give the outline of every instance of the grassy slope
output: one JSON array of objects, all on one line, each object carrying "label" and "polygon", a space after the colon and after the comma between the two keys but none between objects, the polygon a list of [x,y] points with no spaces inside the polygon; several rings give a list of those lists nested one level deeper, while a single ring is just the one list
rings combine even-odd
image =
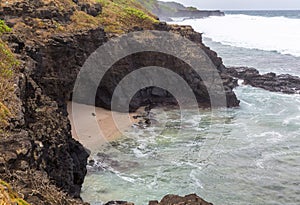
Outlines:
[{"label": "grassy slope", "polygon": [[152,11],[158,8],[158,4],[157,0],[137,0],[139,3],[143,5],[143,8],[144,6],[147,10]]},{"label": "grassy slope", "polygon": [[[0,134],[4,134],[6,128],[9,124],[9,119],[14,116],[16,111],[15,106],[14,81],[19,63],[6,44],[0,39]],[[29,204],[19,197],[17,193],[13,191],[10,185],[0,179],[0,204],[3,205],[17,204],[18,205],[27,205]],[[0,38],[3,33],[9,32],[12,30],[6,26],[4,22],[0,19]]]},{"label": "grassy slope", "polygon": [[98,17],[101,23],[105,27],[105,31],[109,33],[123,33],[131,28],[137,26],[142,27],[146,29],[152,29],[153,23],[157,23],[156,17],[146,10],[138,1],[134,0],[113,0],[115,1],[107,0],[96,0],[101,4],[103,8],[102,14]]},{"label": "grassy slope", "polygon": [[0,204],[3,205],[9,205],[13,204],[22,205],[29,205],[29,203],[28,203],[18,196],[18,194],[13,190],[9,184],[1,180],[0,181]]},{"label": "grassy slope", "polygon": [[[1,58],[0,65],[0,134],[7,127],[9,123],[9,119],[15,115],[16,111],[15,107],[16,105],[15,100],[16,102],[14,91],[14,84],[15,76],[19,63],[6,44],[0,39],[0,60]],[[11,30],[11,29],[6,26],[2,20],[0,20],[0,38],[3,33],[12,31]]]},{"label": "grassy slope", "polygon": [[177,12],[178,10],[197,11],[198,9],[194,7],[186,7],[180,3],[172,2],[164,2],[156,0],[136,0],[138,1],[148,10],[156,14],[166,16],[170,16]]},{"label": "grassy slope", "polygon": [[[27,25],[23,22],[19,22],[14,26],[13,30],[20,33],[27,33],[29,39],[36,38],[43,40],[47,39],[55,33],[72,32],[94,28],[101,26],[104,27],[105,31],[110,34],[123,34],[135,27],[142,27],[145,29],[153,29],[153,24],[158,23],[157,17],[144,8],[138,0],[83,0],[90,4],[100,3],[102,7],[102,13],[95,17],[92,16],[82,11],[75,9],[75,11],[71,17],[71,21],[66,23],[58,22],[54,20],[45,24],[40,18],[31,18],[31,24]],[[56,8],[60,8],[61,13],[72,10],[78,6],[71,0],[52,0],[54,3]],[[51,0],[44,0],[45,3],[49,3]]]}]

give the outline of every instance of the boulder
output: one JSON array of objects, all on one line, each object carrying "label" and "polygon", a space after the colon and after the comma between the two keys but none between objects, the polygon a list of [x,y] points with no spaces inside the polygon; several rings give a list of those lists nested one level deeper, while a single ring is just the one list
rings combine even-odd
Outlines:
[{"label": "boulder", "polygon": [[206,201],[201,198],[195,194],[191,194],[183,197],[176,195],[168,195],[164,197],[163,198],[160,202],[156,201],[151,201],[150,200],[149,205],[213,205],[213,204]]}]

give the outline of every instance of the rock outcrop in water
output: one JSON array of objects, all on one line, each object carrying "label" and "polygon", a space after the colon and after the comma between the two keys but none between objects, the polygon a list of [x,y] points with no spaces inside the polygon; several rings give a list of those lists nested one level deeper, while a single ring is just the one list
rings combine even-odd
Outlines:
[{"label": "rock outcrop in water", "polygon": [[226,70],[227,73],[232,76],[240,79],[244,80],[244,84],[249,85],[260,88],[270,91],[275,92],[280,92],[288,94],[300,94],[300,78],[297,76],[293,76],[289,74],[283,74],[277,75],[274,73],[260,74],[258,70],[254,68],[242,67],[228,67]]},{"label": "rock outcrop in water", "polygon": [[[34,204],[57,204],[61,202],[50,202],[45,199],[45,193],[37,192],[37,185],[34,181],[32,172],[38,173],[60,189],[74,197],[79,197],[81,188],[86,172],[87,158],[89,154],[80,143],[71,138],[71,129],[66,106],[66,101],[70,99],[75,81],[81,67],[90,54],[109,39],[106,31],[94,21],[93,17],[98,15],[102,10],[100,5],[91,3],[87,1],[65,1],[19,0],[1,4],[0,11],[0,18],[5,19],[14,30],[13,33],[2,36],[21,62],[20,72],[16,78],[16,94],[21,103],[18,111],[19,115],[12,119],[9,128],[9,134],[1,139],[0,152],[0,177],[10,182],[16,182],[25,198]],[[227,106],[238,106],[239,102],[232,89],[235,85],[235,80],[224,73],[225,68],[217,54],[202,44],[201,34],[194,31],[191,27],[179,26],[172,26],[162,23],[152,26],[157,30],[177,33],[198,44],[207,54],[217,68],[226,88]],[[133,109],[146,104],[153,104],[176,103],[165,91],[148,88],[138,93],[132,104]],[[166,60],[168,65],[184,70],[184,74],[188,82],[194,78],[189,68],[181,62],[158,55],[138,54],[139,61],[134,61],[137,66],[146,66],[150,61],[159,64]],[[96,98],[99,106],[110,108],[110,95],[117,84],[104,84],[103,89]],[[209,106],[209,97],[200,79],[194,87],[199,94],[199,102]],[[117,77],[125,76],[129,72],[127,64],[132,64],[134,59],[130,57],[119,63],[115,68],[121,70]],[[115,74],[113,68],[104,81],[115,82]],[[66,204],[82,204],[78,201],[73,202],[65,195],[61,200]],[[55,188],[46,193],[53,196]]]},{"label": "rock outcrop in water", "polygon": [[[183,197],[176,195],[166,195],[160,202],[158,201],[151,201],[150,200],[149,205],[213,205],[213,204],[206,201],[195,194],[191,194]],[[105,204],[106,205],[134,205],[134,203],[123,201],[111,201]]]},{"label": "rock outcrop in water", "polygon": [[195,194],[191,194],[183,197],[176,195],[168,195],[163,198],[160,202],[156,201],[153,201],[149,202],[149,205],[213,205],[213,204],[206,201],[201,198]]}]

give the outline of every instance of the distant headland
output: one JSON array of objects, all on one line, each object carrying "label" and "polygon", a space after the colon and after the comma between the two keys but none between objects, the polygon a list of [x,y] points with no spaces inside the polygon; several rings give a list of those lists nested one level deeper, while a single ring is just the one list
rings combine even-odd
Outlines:
[{"label": "distant headland", "polygon": [[226,15],[222,11],[218,10],[200,10],[195,7],[187,7],[182,4],[175,2],[167,2],[159,1],[155,0],[150,2],[145,2],[145,0],[139,0],[142,4],[146,6],[148,10],[149,10],[154,14],[158,16],[161,20],[171,21],[172,19],[171,18],[181,17],[192,18],[203,18],[211,16],[222,16]]}]

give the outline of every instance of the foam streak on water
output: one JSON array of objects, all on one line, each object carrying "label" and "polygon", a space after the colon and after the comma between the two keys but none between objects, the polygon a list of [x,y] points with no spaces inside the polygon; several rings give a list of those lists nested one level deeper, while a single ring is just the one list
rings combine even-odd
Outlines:
[{"label": "foam streak on water", "polygon": [[234,204],[238,205],[259,204],[285,204],[298,205],[300,201],[299,189],[300,181],[300,145],[299,108],[298,104],[300,96],[274,93],[247,86],[242,86],[235,91],[242,102],[240,108],[225,110],[221,109],[213,115],[207,110],[203,110],[199,116],[194,115],[192,109],[184,120],[186,129],[178,135],[178,124],[180,120],[180,112],[176,110],[168,111],[167,116],[163,116],[161,109],[153,110],[155,118],[160,122],[168,122],[167,128],[158,123],[149,129],[134,128],[128,132],[126,137],[113,143],[113,148],[119,151],[108,154],[113,160],[118,161],[117,165],[113,164],[113,169],[109,168],[103,171],[89,174],[86,179],[83,189],[83,197],[94,204],[99,201],[106,201],[112,199],[119,199],[133,201],[138,205],[147,204],[148,200],[158,199],[169,193],[184,195],[191,193],[196,193],[215,204]]},{"label": "foam streak on water", "polygon": [[[240,86],[235,91],[242,104],[239,108],[226,110],[222,109],[213,114],[206,110],[202,110],[198,116],[191,109],[184,118],[183,128],[179,135],[180,123],[180,112],[176,110],[169,110],[165,112],[160,109],[153,110],[155,118],[158,122],[149,128],[141,129],[134,127],[127,132],[125,137],[111,144],[113,147],[98,151],[109,155],[108,159],[102,163],[104,170],[96,172],[90,172],[86,178],[83,187],[82,197],[94,205],[100,202],[115,199],[132,201],[139,205],[147,204],[148,200],[159,199],[169,193],[182,195],[196,193],[207,200],[215,204],[246,205],[252,204],[263,205],[275,205],[279,204],[300,205],[300,95],[288,95],[280,93],[273,93],[260,89],[247,86]],[[300,19],[288,19],[284,17],[265,17],[241,15],[230,15],[223,17],[213,17],[206,19],[184,21],[180,24],[191,24],[196,30],[205,32],[205,36],[214,40],[205,39],[213,50],[217,51],[227,65],[237,65],[254,66],[264,72],[290,73],[300,75],[300,58],[262,50],[275,50],[282,53],[288,53],[300,57]],[[224,44],[237,46],[225,46]]]},{"label": "foam streak on water", "polygon": [[203,32],[205,37],[210,37],[213,41],[220,42],[223,44],[228,45],[253,49],[257,49],[269,51],[276,51],[283,54],[288,54],[296,56],[300,56],[300,19],[295,19],[283,17],[274,17],[252,16],[240,14],[236,14],[234,15],[227,15],[223,17],[213,17],[202,19],[197,19],[187,20],[174,23],[182,24],[193,25],[194,29],[200,32]]}]

